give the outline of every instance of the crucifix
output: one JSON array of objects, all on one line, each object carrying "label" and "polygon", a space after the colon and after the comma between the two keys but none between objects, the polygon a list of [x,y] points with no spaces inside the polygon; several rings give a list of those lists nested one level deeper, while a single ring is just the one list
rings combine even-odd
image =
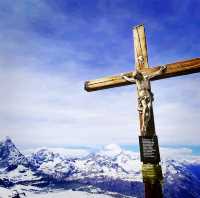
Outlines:
[{"label": "crucifix", "polygon": [[150,81],[168,78],[183,75],[200,72],[200,58],[196,58],[192,59],[164,65],[160,66],[153,67],[149,67],[148,60],[147,48],[145,32],[144,25],[140,25],[133,28],[133,33],[135,61],[135,71],[129,72],[114,76],[101,78],[96,80],[86,81],[85,84],[85,90],[89,91],[93,91],[122,86],[136,84],[137,89],[138,101],[138,106],[140,129],[139,143],[140,145],[140,155],[142,163],[142,173],[145,190],[145,198],[158,198],[163,197],[162,190],[162,182],[163,176],[161,167],[159,163],[160,161],[160,156],[157,136],[156,136],[154,120],[153,108],[152,104],[154,99],[153,94],[151,91],[151,86]]}]

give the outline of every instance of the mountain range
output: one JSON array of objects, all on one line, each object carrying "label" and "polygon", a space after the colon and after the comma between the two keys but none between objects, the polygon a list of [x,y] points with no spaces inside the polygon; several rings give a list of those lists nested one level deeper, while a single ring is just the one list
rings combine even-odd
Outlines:
[{"label": "mountain range", "polygon": [[[119,198],[124,197],[144,197],[144,192],[140,169],[141,164],[138,153],[122,149],[120,146],[114,144],[106,145],[103,149],[93,152],[82,149],[74,149],[42,148],[30,151],[26,155],[18,149],[8,136],[0,144],[0,197],[4,198],[9,197],[48,197],[52,193],[58,193],[54,196],[59,197],[59,193],[66,197],[66,193],[72,193],[78,197],[110,197],[115,197]],[[163,186],[164,197],[174,198],[178,197],[185,198],[200,198],[200,157],[192,155],[190,150],[186,149],[161,149],[162,162],[161,163],[164,175]]]}]

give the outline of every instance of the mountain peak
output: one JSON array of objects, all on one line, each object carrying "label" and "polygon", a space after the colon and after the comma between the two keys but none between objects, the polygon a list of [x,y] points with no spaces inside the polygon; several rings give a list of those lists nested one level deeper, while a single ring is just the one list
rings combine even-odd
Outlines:
[{"label": "mountain peak", "polygon": [[104,150],[109,151],[121,152],[122,150],[120,146],[116,144],[108,144],[110,145],[106,145],[104,148]]},{"label": "mountain peak", "polygon": [[116,144],[111,144],[107,145],[103,148],[104,149],[99,152],[100,155],[104,155],[110,157],[114,157],[118,155],[122,152],[122,150],[120,146]]},{"label": "mountain peak", "polygon": [[24,155],[20,153],[20,152],[16,147],[14,143],[12,142],[11,138],[7,136],[7,137],[4,138],[3,141],[0,142],[0,167],[4,167],[15,166],[19,164],[27,165],[28,164],[27,160]]},{"label": "mountain peak", "polygon": [[3,141],[0,141],[0,143],[12,143],[12,141],[10,137],[8,136],[6,136],[6,137],[1,140]]}]

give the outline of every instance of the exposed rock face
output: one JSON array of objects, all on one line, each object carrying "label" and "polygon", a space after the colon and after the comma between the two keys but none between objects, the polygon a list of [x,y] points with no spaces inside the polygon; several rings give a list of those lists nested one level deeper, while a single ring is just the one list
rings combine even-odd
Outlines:
[{"label": "exposed rock face", "polygon": [[27,166],[28,165],[28,161],[26,157],[22,154],[20,152],[13,143],[11,139],[8,137],[6,137],[5,140],[0,142],[0,168],[6,167],[9,170],[15,169],[19,164]]},{"label": "exposed rock face", "polygon": [[[96,192],[104,194],[114,193],[113,197],[123,198],[127,196],[136,197],[143,197],[144,193],[140,170],[140,162],[138,153],[136,153],[122,149],[116,145],[108,145],[103,149],[94,153],[91,153],[82,157],[75,155],[76,157],[65,155],[68,150],[60,153],[56,150],[44,148],[38,150],[26,157],[15,146],[10,138],[6,138],[4,141],[0,142],[0,186],[6,188],[19,185],[39,187],[41,191],[45,191],[48,189],[57,189],[59,188],[70,189],[89,192],[91,193]],[[194,157],[188,160],[173,159],[166,158],[162,163],[164,175],[164,193],[166,198],[179,197],[189,197],[200,198],[200,157]]]}]

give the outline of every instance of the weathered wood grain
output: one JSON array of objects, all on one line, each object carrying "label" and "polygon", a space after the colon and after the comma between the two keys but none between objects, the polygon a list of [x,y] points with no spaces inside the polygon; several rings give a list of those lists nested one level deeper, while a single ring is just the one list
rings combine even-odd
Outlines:
[{"label": "weathered wood grain", "polygon": [[[144,70],[144,69],[149,67],[148,62],[148,57],[147,46],[145,30],[144,25],[140,25],[135,27],[134,26],[133,33],[134,46],[135,64],[135,68],[138,70]],[[154,121],[153,106],[150,111],[150,120],[149,120],[146,133],[147,133],[146,135],[153,136],[155,133],[155,126]],[[139,111],[139,115],[140,133],[143,137],[144,135],[144,131],[142,130],[144,122],[141,111],[140,113]],[[138,103],[138,107],[140,106],[139,103],[140,103],[139,98],[139,91],[137,86]]]},{"label": "weathered wood grain", "polygon": [[[135,65],[137,69],[141,70],[146,67],[146,68],[149,67],[148,62],[148,56],[147,47],[145,31],[144,25],[139,25],[133,28],[133,33],[134,49],[135,61]],[[139,61],[139,57],[142,57],[143,59],[143,61],[141,62]]]},{"label": "weathered wood grain", "polygon": [[[138,25],[133,30],[134,45],[135,57],[135,68],[141,72],[151,76],[155,75],[156,71],[160,70],[161,66],[153,67],[149,68],[148,61],[148,57],[146,39],[144,27],[143,25]],[[192,59],[165,65],[168,67],[162,72],[151,79],[152,80],[156,80],[179,76],[193,73],[200,72],[200,58]],[[139,110],[139,116],[140,130],[141,136],[148,136],[150,137],[156,135],[155,127],[152,102],[146,102],[146,98],[145,101],[146,105],[142,103],[142,110],[143,111]],[[115,87],[123,86],[127,85],[134,84],[134,83],[124,79],[121,75],[116,75],[114,76],[101,78],[96,80],[86,81],[85,84],[85,90],[89,91],[93,91]],[[145,184],[145,198],[163,197],[162,192],[161,178],[156,178],[151,182],[143,180]],[[144,80],[137,82],[138,94],[139,96],[139,90],[141,94],[141,82],[144,86],[146,81]],[[124,73],[127,77],[131,77],[136,71]],[[148,109],[150,103],[150,114],[146,115],[146,108],[145,106],[148,105]],[[140,99],[138,96],[138,103],[141,110],[141,98],[144,102],[140,94]],[[150,118],[147,123],[145,122],[149,117],[146,119],[143,115],[147,116],[150,115]],[[147,91],[151,94],[150,86],[149,85]],[[148,99],[153,99],[147,94],[145,95],[150,98]],[[146,177],[143,173],[143,179]],[[144,123],[146,127],[144,131]],[[156,162],[158,166],[160,164]]]},{"label": "weathered wood grain", "polygon": [[[178,62],[175,63],[167,64],[167,68],[164,73],[161,74],[153,78],[152,79],[152,80],[156,80],[168,78],[178,76],[200,72],[200,58],[194,58],[196,59],[192,59]],[[116,87],[123,86],[127,85],[134,84],[134,83],[127,82],[127,81],[123,79],[120,75],[116,75],[114,76],[101,78],[96,80],[86,81],[85,84],[85,90],[90,91],[94,91],[99,90]],[[142,72],[143,71],[148,74],[152,74],[153,73],[160,68],[160,66],[156,66],[156,67],[143,68]],[[131,77],[132,73],[133,72],[126,72],[128,73],[123,73],[126,75],[130,77]]]}]

